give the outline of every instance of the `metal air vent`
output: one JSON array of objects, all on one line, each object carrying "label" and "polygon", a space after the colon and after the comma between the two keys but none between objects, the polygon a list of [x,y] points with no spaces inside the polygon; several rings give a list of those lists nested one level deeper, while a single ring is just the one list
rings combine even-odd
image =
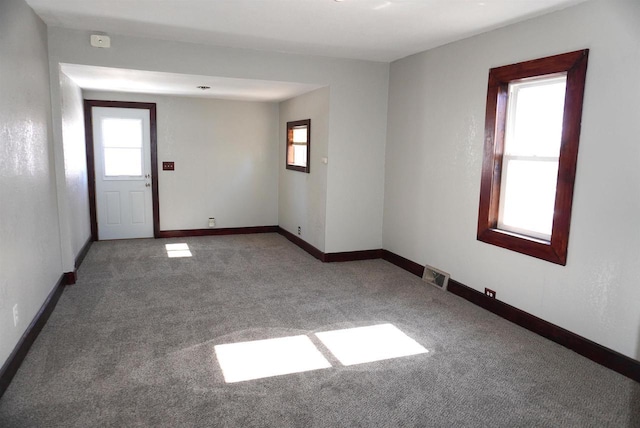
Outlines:
[{"label": "metal air vent", "polygon": [[425,267],[422,279],[426,282],[442,290],[446,290],[450,276],[451,275],[447,273],[435,268],[425,264]]}]

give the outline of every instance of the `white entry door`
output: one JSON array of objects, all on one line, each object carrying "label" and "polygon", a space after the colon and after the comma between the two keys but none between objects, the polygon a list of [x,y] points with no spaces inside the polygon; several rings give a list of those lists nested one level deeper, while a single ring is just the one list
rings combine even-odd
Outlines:
[{"label": "white entry door", "polygon": [[92,107],[92,114],[95,168],[96,209],[99,240],[153,237],[153,219],[151,175],[150,132],[150,113],[148,109],[103,107]]}]

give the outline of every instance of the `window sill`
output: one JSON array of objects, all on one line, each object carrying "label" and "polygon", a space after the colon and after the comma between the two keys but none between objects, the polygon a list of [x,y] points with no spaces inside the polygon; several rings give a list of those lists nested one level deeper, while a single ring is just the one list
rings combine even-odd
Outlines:
[{"label": "window sill", "polygon": [[293,165],[287,164],[286,167],[286,169],[296,171],[307,173],[309,172],[309,168],[304,166]]},{"label": "window sill", "polygon": [[503,230],[494,228],[488,228],[478,233],[477,240],[513,251],[557,264],[562,265],[566,265],[566,243],[564,243],[564,251],[561,243],[554,242],[553,237],[551,241],[544,240]]}]

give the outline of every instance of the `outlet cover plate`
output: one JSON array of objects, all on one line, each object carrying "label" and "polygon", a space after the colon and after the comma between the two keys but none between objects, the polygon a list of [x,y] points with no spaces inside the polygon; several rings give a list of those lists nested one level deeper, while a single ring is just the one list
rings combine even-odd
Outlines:
[{"label": "outlet cover plate", "polygon": [[496,297],[496,293],[495,291],[488,288],[485,288],[485,295],[491,298],[495,299]]}]

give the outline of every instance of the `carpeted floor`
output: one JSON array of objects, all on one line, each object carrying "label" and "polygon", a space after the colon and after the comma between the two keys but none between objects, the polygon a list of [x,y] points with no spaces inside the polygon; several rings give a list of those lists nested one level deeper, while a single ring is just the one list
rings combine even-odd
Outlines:
[{"label": "carpeted floor", "polygon": [[[94,243],[79,272],[78,284],[66,288],[56,308],[0,403],[0,427],[94,427],[98,426],[215,427],[640,427],[640,385],[446,292],[427,285],[418,278],[382,260],[323,264],[275,233],[254,235],[100,242]],[[331,364],[330,368],[226,384],[213,346],[244,341],[305,335],[317,342],[313,333],[390,323],[430,351],[422,354],[343,367],[322,345],[316,345]],[[193,258],[167,258],[165,243],[187,242]]]}]

